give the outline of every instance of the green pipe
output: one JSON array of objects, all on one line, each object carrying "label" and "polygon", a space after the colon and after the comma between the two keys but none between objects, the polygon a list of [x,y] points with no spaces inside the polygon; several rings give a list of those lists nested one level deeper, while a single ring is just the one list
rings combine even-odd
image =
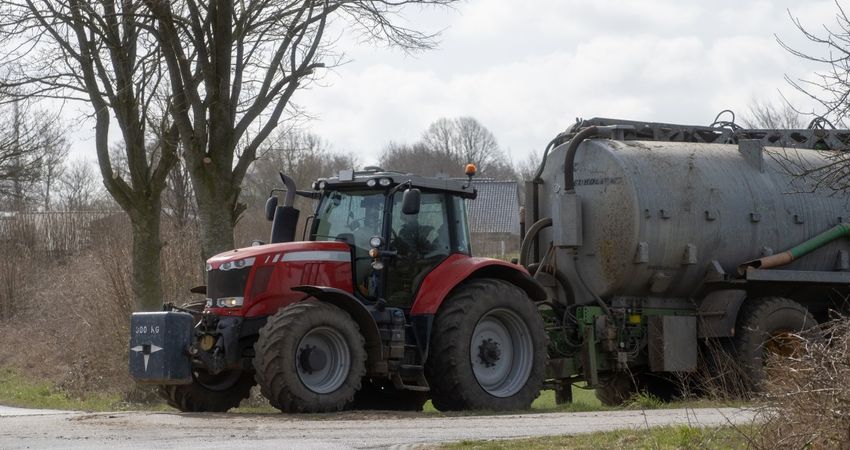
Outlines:
[{"label": "green pipe", "polygon": [[844,236],[850,235],[850,223],[843,222],[837,225],[824,232],[817,235],[790,249],[783,252],[746,262],[738,266],[738,273],[743,276],[748,268],[765,269],[781,266],[789,263],[835,240]]},{"label": "green pipe", "polygon": [[834,240],[847,235],[850,234],[850,223],[839,223],[839,224],[828,230],[788,250],[791,254],[792,258],[796,259],[805,255],[821,247]]}]

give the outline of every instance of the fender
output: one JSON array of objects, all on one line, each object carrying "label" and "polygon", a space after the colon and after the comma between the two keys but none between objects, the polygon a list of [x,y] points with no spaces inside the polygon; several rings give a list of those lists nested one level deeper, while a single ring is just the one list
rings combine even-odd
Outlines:
[{"label": "fender", "polygon": [[525,268],[499,260],[487,258],[470,257],[466,255],[457,253],[451,255],[425,277],[420,286],[410,312],[411,316],[435,314],[448,294],[459,284],[469,279],[487,277],[502,279],[516,285],[525,291],[533,301],[541,301],[547,298],[544,288],[531,278]]},{"label": "fender", "polygon": [[357,324],[366,341],[367,361],[367,366],[373,368],[370,372],[375,371],[382,371],[376,368],[383,362],[382,345],[379,330],[370,312],[358,299],[351,294],[342,290],[330,287],[303,285],[291,287],[293,291],[304,292],[320,301],[334,305],[347,312]]},{"label": "fender", "polygon": [[724,289],[712,291],[697,303],[698,307],[697,315],[698,319],[698,338],[730,337],[734,336],[738,313],[747,296],[746,291],[741,289]]}]

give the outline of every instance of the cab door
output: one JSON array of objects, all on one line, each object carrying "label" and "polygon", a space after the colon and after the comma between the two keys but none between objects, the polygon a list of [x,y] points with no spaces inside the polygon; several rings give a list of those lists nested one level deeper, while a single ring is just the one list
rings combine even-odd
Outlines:
[{"label": "cab door", "polygon": [[401,203],[403,192],[396,192],[392,201],[392,210],[389,237],[389,250],[396,252],[397,256],[393,258],[386,270],[385,298],[390,306],[409,308],[412,304],[416,291],[425,275],[449,255],[452,248],[449,228],[448,199],[444,193],[421,193],[420,209],[418,214],[406,215],[402,213]]}]

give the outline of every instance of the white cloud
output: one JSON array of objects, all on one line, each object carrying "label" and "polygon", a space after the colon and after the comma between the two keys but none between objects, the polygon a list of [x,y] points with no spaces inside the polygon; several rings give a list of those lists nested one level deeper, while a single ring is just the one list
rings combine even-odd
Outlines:
[{"label": "white cloud", "polygon": [[787,7],[810,26],[834,20],[835,6],[831,0],[807,1],[805,7],[791,0],[764,1],[720,0],[714,2],[662,0],[635,1],[623,0],[537,0],[529,3],[512,0],[473,0],[457,5],[457,12],[443,11],[407,14],[409,25],[435,30],[447,26],[440,49],[410,58],[395,50],[359,45],[345,32],[339,43],[354,61],[327,74],[325,85],[296,93],[296,101],[319,118],[309,124],[313,131],[330,141],[336,149],[358,152],[362,163],[373,162],[387,141],[413,141],[438,117],[472,115],[493,131],[504,147],[512,150],[515,161],[543,148],[550,138],[574,122],[576,116],[618,117],[637,120],[708,124],[721,109],[731,108],[742,114],[754,100],[779,100],[778,88],[794,99],[803,99],[783,82],[784,73],[796,77],[810,73],[814,69],[785,52],[774,40],[774,33],[809,50],[786,14]]}]

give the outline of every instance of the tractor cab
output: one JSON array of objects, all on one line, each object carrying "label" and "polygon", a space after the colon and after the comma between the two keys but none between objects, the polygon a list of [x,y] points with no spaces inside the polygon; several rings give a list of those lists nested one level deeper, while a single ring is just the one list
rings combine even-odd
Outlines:
[{"label": "tractor cab", "polygon": [[320,179],[312,185],[319,199],[313,220],[309,224],[309,240],[346,242],[350,247],[352,255],[352,272],[355,295],[369,301],[384,301],[391,306],[409,309],[421,282],[428,273],[452,254],[470,254],[469,238],[464,199],[475,197],[476,191],[463,181],[422,177],[375,169],[361,172],[343,171],[335,177]]}]

